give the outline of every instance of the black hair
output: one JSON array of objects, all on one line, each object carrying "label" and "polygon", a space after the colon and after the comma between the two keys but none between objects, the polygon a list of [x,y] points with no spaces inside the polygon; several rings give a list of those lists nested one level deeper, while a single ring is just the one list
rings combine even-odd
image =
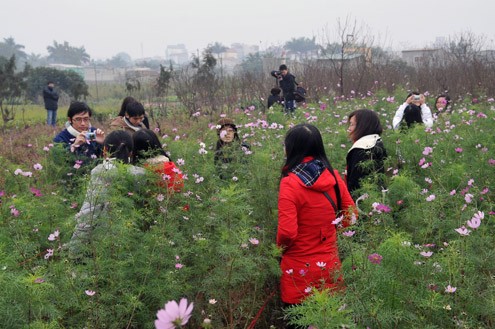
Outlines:
[{"label": "black hair", "polygon": [[360,109],[354,111],[349,114],[348,118],[349,122],[352,117],[355,117],[356,125],[354,130],[351,135],[351,138],[355,141],[359,140],[361,137],[373,134],[381,135],[383,131],[378,114],[375,111],[367,109]]},{"label": "black hair", "polygon": [[130,117],[135,117],[140,116],[145,114],[145,110],[143,105],[139,102],[135,101],[127,104],[125,108],[125,114],[126,114]]},{"label": "black hair", "polygon": [[104,141],[104,147],[107,153],[109,158],[115,158],[125,163],[129,163],[133,148],[133,142],[132,137],[127,131],[121,130],[116,130],[107,135]]},{"label": "black hair", "polygon": [[121,106],[120,111],[118,115],[119,116],[125,116],[126,111],[126,107],[129,103],[136,102],[136,98],[135,100],[132,96],[128,96],[124,98],[122,103]]},{"label": "black hair", "polygon": [[169,157],[167,153],[164,151],[160,141],[156,133],[151,130],[143,128],[137,131],[133,135],[133,141],[134,145],[133,152],[133,163],[137,162],[142,159],[150,158],[159,155],[163,155]]},{"label": "black hair", "polygon": [[310,156],[317,160],[321,161],[335,179],[336,183],[335,188],[335,192],[337,197],[338,209],[342,209],[340,190],[334,171],[327,157],[320,131],[315,126],[308,124],[298,124],[290,129],[287,133],[284,139],[286,155],[286,161],[282,169],[282,177],[287,176],[291,170],[301,163],[302,163],[304,158]]},{"label": "black hair", "polygon": [[288,69],[287,65],[283,64],[279,66],[279,71],[285,70],[289,70]]},{"label": "black hair", "polygon": [[92,111],[90,107],[85,103],[83,102],[75,101],[70,104],[67,114],[67,117],[71,119],[75,115],[82,113],[88,113],[91,118],[92,114]]},{"label": "black hair", "polygon": [[292,169],[302,162],[305,157],[311,156],[323,162],[326,168],[333,170],[327,157],[324,147],[322,137],[319,131],[315,126],[308,124],[298,124],[290,129],[287,133],[285,139],[286,162],[285,163],[282,170],[282,176],[287,176]]},{"label": "black hair", "polygon": [[423,123],[421,107],[414,104],[409,104],[405,109],[403,115],[403,120],[407,123],[407,127],[412,127],[410,126],[416,123]]},{"label": "black hair", "polygon": [[271,92],[271,94],[275,96],[280,94],[281,90],[280,88],[274,87],[276,88],[272,88],[270,92]]}]

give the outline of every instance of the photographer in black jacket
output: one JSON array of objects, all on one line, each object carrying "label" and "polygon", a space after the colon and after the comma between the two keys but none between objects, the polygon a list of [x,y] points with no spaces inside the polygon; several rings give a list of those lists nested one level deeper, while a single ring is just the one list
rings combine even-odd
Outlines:
[{"label": "photographer in black jacket", "polygon": [[284,100],[284,104],[286,113],[293,113],[295,106],[295,98],[294,94],[297,85],[295,76],[288,72],[288,68],[285,64],[281,64],[278,71],[272,71],[271,75],[278,79],[278,84],[283,93]]}]

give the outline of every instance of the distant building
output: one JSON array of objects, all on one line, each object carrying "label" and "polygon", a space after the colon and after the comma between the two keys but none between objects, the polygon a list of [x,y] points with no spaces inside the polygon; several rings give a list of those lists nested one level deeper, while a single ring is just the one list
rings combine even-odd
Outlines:
[{"label": "distant building", "polygon": [[176,45],[168,45],[166,48],[166,52],[165,59],[168,61],[172,61],[176,64],[184,64],[189,62],[189,55],[185,45],[183,44],[178,44]]},{"label": "distant building", "polygon": [[424,49],[402,50],[402,58],[407,64],[407,65],[416,67],[421,66],[429,65],[430,66],[441,66],[445,65],[448,61],[448,59],[444,49],[440,48],[424,48]]}]

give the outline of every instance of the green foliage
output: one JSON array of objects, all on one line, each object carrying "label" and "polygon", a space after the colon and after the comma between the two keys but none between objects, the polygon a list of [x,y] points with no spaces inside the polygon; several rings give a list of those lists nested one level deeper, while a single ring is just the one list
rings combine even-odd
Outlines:
[{"label": "green foliage", "polygon": [[83,77],[74,71],[68,70],[64,71],[52,68],[44,67],[39,67],[30,70],[26,83],[26,90],[27,98],[33,101],[37,100],[43,89],[46,85],[48,81],[52,81],[56,83],[56,87],[68,94],[72,99],[77,100],[83,97],[85,98],[89,95],[88,90],[88,86],[84,81]]},{"label": "green foliage", "polygon": [[[375,108],[387,128],[398,104],[383,100],[386,93],[377,90],[377,96],[330,104],[324,109],[317,103],[298,109],[293,117],[285,116],[281,111],[249,109],[229,113],[239,127],[239,136],[251,146],[251,153],[239,153],[241,160],[232,164],[228,178],[220,179],[213,160],[217,135],[214,127],[217,119],[203,113],[192,118],[182,111],[171,111],[159,133],[171,156],[187,176],[183,192],[169,195],[156,182],[162,179],[149,172],[138,179],[127,174],[126,165],[119,167],[118,175],[108,185],[108,206],[99,218],[86,247],[89,257],[76,261],[69,257],[66,247],[74,231],[76,215],[85,197],[91,170],[100,160],[75,166],[78,159],[59,145],[42,150],[50,141],[52,132],[37,127],[36,140],[15,130],[1,137],[4,144],[11,139],[32,143],[32,148],[1,148],[0,163],[3,173],[0,177],[0,323],[9,328],[152,328],[156,313],[167,301],[185,298],[195,303],[187,328],[249,328],[253,320],[256,328],[282,327],[282,317],[296,325],[323,328],[489,328],[495,325],[495,256],[493,173],[493,103],[461,104],[437,120],[432,130],[417,127],[399,133],[386,128],[382,138],[390,158],[385,162],[386,174],[363,181],[358,205],[360,212],[357,224],[339,231],[339,246],[346,289],[338,293],[316,291],[300,305],[292,307],[282,314],[278,297],[279,251],[275,245],[277,222],[277,199],[280,168],[284,161],[283,138],[289,126],[302,122],[314,123],[322,132],[327,153],[334,168],[343,173],[346,153],[351,145],[347,138],[345,115],[357,107]],[[469,227],[468,221],[481,212],[484,216],[478,228]],[[457,230],[463,226],[470,230],[469,235],[460,235]],[[40,170],[31,169],[38,162],[44,167]],[[58,230],[59,237],[47,239]],[[16,169],[32,174],[25,176]]]},{"label": "green foliage", "polygon": [[81,65],[89,62],[90,58],[85,49],[84,46],[78,47],[72,47],[66,40],[62,43],[58,43],[57,41],[53,41],[53,45],[47,47],[47,49],[49,54],[48,58],[51,62],[62,64]]}]

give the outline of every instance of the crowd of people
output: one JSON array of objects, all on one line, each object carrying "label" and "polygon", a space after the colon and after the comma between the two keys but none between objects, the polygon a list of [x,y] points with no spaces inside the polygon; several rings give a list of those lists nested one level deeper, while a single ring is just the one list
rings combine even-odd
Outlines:
[{"label": "crowd of people", "polygon": [[[281,299],[285,305],[300,304],[310,292],[308,288],[326,288],[336,291],[343,288],[343,279],[339,272],[341,264],[337,243],[337,232],[339,228],[355,224],[358,218],[355,201],[362,189],[362,180],[383,175],[387,152],[381,137],[383,130],[378,113],[369,109],[359,109],[348,114],[348,136],[352,144],[346,155],[346,168],[344,179],[332,166],[326,154],[322,136],[317,127],[310,124],[298,124],[287,131],[284,141],[285,161],[281,169],[278,199],[278,222],[276,242],[281,251],[280,267],[281,271],[280,285]],[[93,168],[83,204],[75,217],[75,227],[71,240],[67,245],[70,255],[75,259],[88,256],[87,246],[91,233],[96,226],[106,225],[98,220],[106,210],[108,203],[107,191],[110,183],[119,180],[117,166],[124,165],[138,187],[147,172],[156,173],[156,184],[170,196],[184,188],[183,175],[161,144],[159,138],[154,131],[149,129],[149,122],[143,104],[130,96],[123,100],[119,115],[110,122],[110,133],[94,127],[91,122],[93,112],[89,106],[82,102],[73,102],[69,106],[65,128],[54,138],[54,142],[61,143],[68,152],[91,158],[103,158],[102,162]],[[250,146],[240,139],[237,126],[232,119],[223,117],[217,123],[216,130],[218,138],[214,154],[215,173],[221,180],[230,181],[236,176],[238,168],[246,164],[246,154],[250,153]],[[404,130],[420,124],[427,128],[432,127],[434,119],[443,113],[450,111],[450,99],[448,95],[439,95],[435,101],[435,114],[431,112],[422,94],[415,92],[409,94],[397,110],[393,119],[392,128]],[[271,73],[278,78],[279,86],[272,89],[268,105],[282,104],[289,113],[294,111],[295,103],[292,96],[297,85],[295,77],[289,73],[286,65],[281,65],[279,72]],[[381,179],[375,179],[374,183],[381,189],[385,188]]]}]

